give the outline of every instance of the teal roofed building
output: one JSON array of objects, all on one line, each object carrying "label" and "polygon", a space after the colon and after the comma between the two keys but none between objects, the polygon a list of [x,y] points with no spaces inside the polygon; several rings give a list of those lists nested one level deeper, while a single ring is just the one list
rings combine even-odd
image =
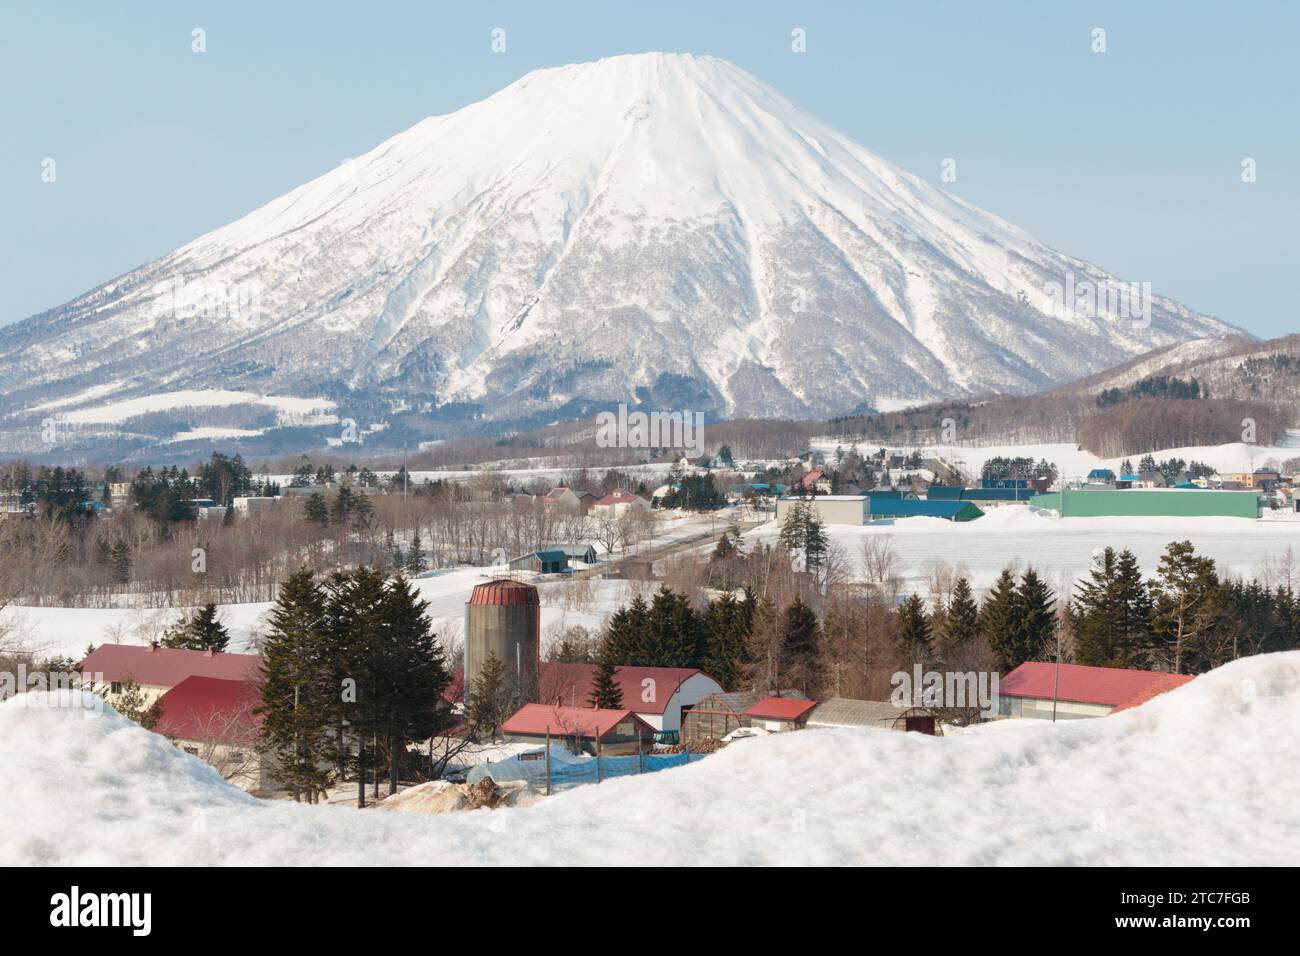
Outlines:
[{"label": "teal roofed building", "polygon": [[940,500],[909,498],[897,499],[867,499],[867,520],[882,520],[921,516],[934,517],[960,522],[969,521],[980,517],[984,514],[973,502],[958,500]]}]

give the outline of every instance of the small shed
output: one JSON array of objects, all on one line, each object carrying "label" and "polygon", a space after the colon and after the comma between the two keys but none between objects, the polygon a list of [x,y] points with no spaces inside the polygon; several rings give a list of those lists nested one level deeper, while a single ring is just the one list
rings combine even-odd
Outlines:
[{"label": "small shed", "polygon": [[806,725],[809,713],[817,706],[815,701],[802,699],[768,696],[757,701],[745,710],[745,716],[749,718],[749,726],[758,727],[771,732],[782,732],[801,729]]},{"label": "small shed", "polygon": [[508,563],[511,570],[527,570],[542,574],[563,573],[569,569],[569,557],[567,553],[561,550],[540,550],[515,558]]},{"label": "small shed", "polygon": [[573,545],[549,545],[542,550],[549,552],[563,552],[567,557],[569,561],[577,561],[587,564],[597,564],[598,556],[594,545],[590,543]]},{"label": "small shed", "polygon": [[833,698],[817,705],[806,718],[807,728],[875,727],[880,729],[917,732],[937,736],[937,723],[933,713],[921,707],[900,707],[888,701],[872,701],[841,698]]}]

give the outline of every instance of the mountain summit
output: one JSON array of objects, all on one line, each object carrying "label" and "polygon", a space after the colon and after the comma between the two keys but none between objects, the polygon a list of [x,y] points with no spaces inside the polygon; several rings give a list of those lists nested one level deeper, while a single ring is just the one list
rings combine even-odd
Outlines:
[{"label": "mountain summit", "polygon": [[714,57],[652,53],[536,71],[480,102],[428,119],[239,220],[51,311],[0,331],[0,401],[10,409],[79,409],[167,392],[225,389],[256,395],[385,401],[505,423],[583,411],[621,401],[739,416],[824,415],[990,391],[1024,392],[1063,383],[1176,341],[1237,331],[1161,297],[1147,299],[1144,318],[1118,317],[1105,292],[1129,287],[1086,263],[1055,253],[1021,230],[888,163],[832,129],[745,71]]}]

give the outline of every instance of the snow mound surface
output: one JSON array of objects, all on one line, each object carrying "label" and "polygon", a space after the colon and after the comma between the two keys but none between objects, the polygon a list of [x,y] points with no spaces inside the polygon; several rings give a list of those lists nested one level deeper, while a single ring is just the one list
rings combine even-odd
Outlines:
[{"label": "snow mound surface", "polygon": [[257,800],[224,783],[207,766],[110,710],[90,714],[48,694],[26,694],[0,705],[0,864],[110,865],[237,864],[899,864],[1296,865],[1300,851],[1300,651],[1239,660],[1135,709],[1109,717],[942,738],[873,730],[801,731],[747,741],[686,767],[576,789],[529,807],[431,817]]}]

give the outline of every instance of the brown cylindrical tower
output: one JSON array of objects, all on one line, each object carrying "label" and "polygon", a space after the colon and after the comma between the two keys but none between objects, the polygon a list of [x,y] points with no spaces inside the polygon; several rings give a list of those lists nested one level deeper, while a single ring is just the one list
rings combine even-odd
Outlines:
[{"label": "brown cylindrical tower", "polygon": [[540,652],[540,600],[537,588],[522,582],[506,579],[498,579],[475,586],[466,607],[465,628],[465,696],[473,692],[474,683],[490,654],[494,654],[504,666],[509,679],[517,684],[522,700],[531,702],[536,699]]}]

